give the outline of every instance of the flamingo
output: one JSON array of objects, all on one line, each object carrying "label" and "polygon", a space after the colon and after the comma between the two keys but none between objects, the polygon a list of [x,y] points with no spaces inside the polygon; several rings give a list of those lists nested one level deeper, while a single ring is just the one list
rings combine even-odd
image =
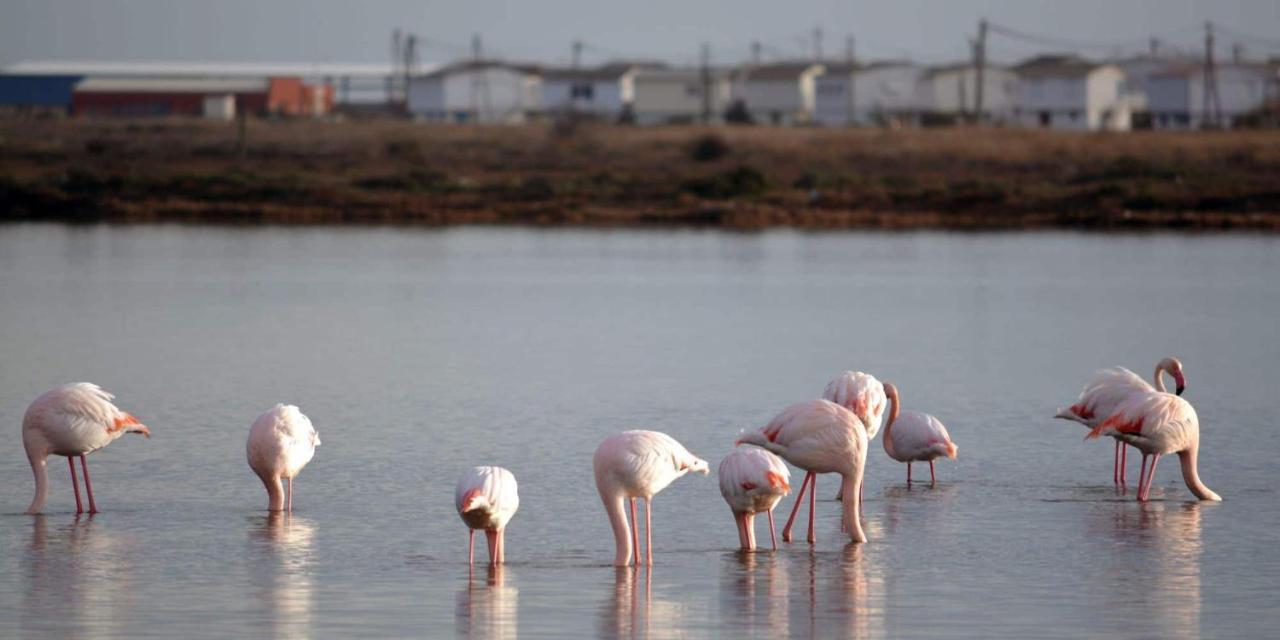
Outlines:
[{"label": "flamingo", "polygon": [[[1176,382],[1175,392],[1179,397],[1185,389],[1185,379],[1181,362],[1176,357],[1166,357],[1157,363],[1154,374],[1154,387],[1126,368],[1119,366],[1099,370],[1081,392],[1077,402],[1069,407],[1059,410],[1055,417],[1079,422],[1092,429],[1116,411],[1122,402],[1132,394],[1142,394],[1155,391],[1166,392],[1161,373],[1168,373]],[[1123,485],[1126,480],[1127,451],[1123,439],[1116,437],[1113,467],[1113,483]]]},{"label": "flamingo", "polygon": [[455,506],[461,518],[469,528],[468,561],[473,564],[474,534],[476,529],[484,529],[488,541],[490,565],[495,567],[505,562],[505,527],[520,506],[515,477],[508,469],[495,466],[477,466],[467,471],[459,478],[455,492]]},{"label": "flamingo", "polygon": [[934,467],[934,459],[945,456],[953,460],[957,453],[957,447],[952,441],[944,425],[935,416],[915,411],[900,412],[900,396],[895,386],[890,383],[883,383],[887,398],[892,402],[892,409],[885,430],[883,445],[886,452],[891,458],[907,464],[907,485],[911,484],[911,462],[916,461],[927,461],[930,467],[931,484],[936,482]]},{"label": "flamingo", "polygon": [[[321,442],[309,418],[293,405],[278,404],[254,420],[246,445],[246,451],[248,464],[265,486],[269,499],[269,511],[292,511],[293,479],[312,458],[316,448]],[[281,477],[287,479],[288,491],[287,503],[282,493]]]},{"label": "flamingo", "polygon": [[[738,442],[756,445],[775,453],[792,464],[807,471],[796,501],[800,502],[806,485],[810,485],[808,542],[815,543],[814,518],[817,474],[834,472],[842,475],[843,528],[854,542],[866,542],[866,537],[860,522],[860,494],[867,451],[867,429],[855,414],[835,403],[819,399],[788,406],[762,429],[741,432]],[[798,509],[794,509],[784,529],[783,540],[790,541],[792,525]]]},{"label": "flamingo", "polygon": [[755,515],[761,512],[767,513],[772,547],[777,549],[773,515],[773,509],[783,496],[789,493],[790,472],[782,460],[769,451],[755,447],[737,448],[722,460],[718,472],[721,493],[730,507],[738,526],[740,542],[743,549],[752,551],[756,548],[753,522]]},{"label": "flamingo", "polygon": [[[880,428],[886,403],[886,398],[882,383],[870,374],[857,371],[846,371],[829,382],[824,392],[823,398],[845,407],[859,417],[866,428],[868,440],[874,439]],[[803,486],[797,498],[796,507],[798,508],[804,492]],[[840,500],[841,490],[836,493],[835,499]]]},{"label": "flamingo", "polygon": [[[1116,411],[1091,430],[1086,439],[1096,438],[1100,435],[1109,435],[1139,449],[1143,454],[1137,501],[1148,501],[1156,466],[1161,456],[1172,453],[1179,454],[1184,483],[1199,500],[1221,501],[1221,497],[1203,484],[1198,475],[1199,426],[1197,414],[1190,403],[1176,395],[1157,391],[1131,395],[1120,404]],[[1150,456],[1150,469],[1146,465]]]},{"label": "flamingo", "polygon": [[132,415],[117,408],[111,401],[115,396],[93,383],[81,382],[59,386],[44,393],[30,404],[24,416],[22,430],[23,442],[35,479],[35,495],[25,514],[40,514],[47,499],[48,481],[46,461],[50,455],[67,456],[76,503],[76,514],[84,513],[73,458],[79,457],[83,471],[90,515],[97,512],[85,456],[104,447],[126,433],[140,433],[149,438],[150,430]]},{"label": "flamingo", "polygon": [[[651,501],[653,497],[676,479],[690,472],[710,473],[707,462],[695,456],[674,439],[664,433],[642,430],[630,430],[611,436],[602,442],[593,454],[593,467],[597,488],[613,529],[616,545],[615,566],[640,565],[636,498],[645,498],[647,549],[646,564],[652,565]],[[624,504],[629,501],[631,516],[631,525],[627,521]]]}]

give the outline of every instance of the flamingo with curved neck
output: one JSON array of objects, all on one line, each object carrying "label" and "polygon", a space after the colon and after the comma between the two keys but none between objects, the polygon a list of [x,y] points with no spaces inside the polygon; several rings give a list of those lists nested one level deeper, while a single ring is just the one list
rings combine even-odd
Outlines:
[{"label": "flamingo with curved neck", "polygon": [[1137,500],[1145,502],[1149,499],[1156,466],[1161,456],[1173,453],[1179,454],[1184,483],[1199,500],[1220,501],[1221,497],[1202,483],[1198,474],[1198,452],[1200,444],[1198,416],[1191,404],[1176,395],[1155,391],[1141,394],[1135,394],[1123,402],[1116,412],[1090,431],[1086,439],[1107,435],[1118,438],[1140,450],[1143,456]]},{"label": "flamingo with curved neck", "polygon": [[899,393],[895,385],[885,382],[884,387],[886,396],[892,407],[885,429],[883,444],[886,453],[893,459],[907,464],[907,482],[909,487],[912,480],[911,464],[915,461],[928,461],[930,468],[931,484],[936,483],[934,460],[940,457],[956,458],[958,447],[953,443],[945,426],[935,416],[915,411],[900,411],[901,401]]}]

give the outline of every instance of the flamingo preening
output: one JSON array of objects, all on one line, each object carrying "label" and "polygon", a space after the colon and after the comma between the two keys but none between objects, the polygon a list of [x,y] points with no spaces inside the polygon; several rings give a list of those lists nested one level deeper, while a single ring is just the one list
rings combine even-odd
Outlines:
[{"label": "flamingo preening", "polygon": [[508,469],[495,466],[478,466],[467,471],[459,478],[455,493],[455,506],[460,516],[469,528],[468,556],[469,564],[473,562],[474,534],[477,529],[484,530],[488,541],[490,565],[495,566],[505,562],[505,527],[519,508],[519,499],[515,477]]},{"label": "flamingo preening", "polygon": [[[631,430],[611,436],[599,445],[593,456],[593,467],[597,488],[609,518],[615,537],[616,549],[615,566],[640,565],[636,498],[645,498],[646,526],[646,564],[653,564],[651,517],[651,499],[673,481],[691,471],[706,474],[710,471],[707,462],[695,456],[676,440],[662,433],[642,430]],[[632,520],[628,525],[624,502],[629,502]]]},{"label": "flamingo preening", "polygon": [[820,473],[839,473],[842,477],[842,514],[843,528],[854,542],[866,542],[866,537],[860,522],[860,494],[867,452],[867,429],[855,414],[841,406],[827,400],[814,400],[796,404],[786,408],[767,425],[759,430],[743,431],[737,442],[757,445],[774,453],[796,466],[806,470],[806,476],[797,495],[796,506],[783,530],[783,541],[790,541],[792,525],[805,489],[809,484],[809,526],[807,540],[814,543],[814,512],[816,493],[816,476]]},{"label": "flamingo preening", "polygon": [[[886,397],[882,383],[870,374],[858,371],[846,371],[829,382],[824,392],[823,398],[846,408],[859,417],[866,429],[868,440],[874,439],[880,429],[886,405]],[[797,507],[803,495],[804,487],[797,497]],[[839,501],[842,490],[837,492],[835,499]]]},{"label": "flamingo preening", "polygon": [[[1221,501],[1221,497],[1203,484],[1198,475],[1199,426],[1197,414],[1191,404],[1176,395],[1157,391],[1133,394],[1122,402],[1112,414],[1091,430],[1086,439],[1096,438],[1100,435],[1109,435],[1139,449],[1143,454],[1137,500],[1148,501],[1156,466],[1161,456],[1172,453],[1179,454],[1184,483],[1199,500]],[[1150,457],[1149,470],[1147,464]]]},{"label": "flamingo preening", "polygon": [[[1185,388],[1185,379],[1181,362],[1175,357],[1166,357],[1157,363],[1154,373],[1154,387],[1126,368],[1119,366],[1099,370],[1083,389],[1076,403],[1059,411],[1054,417],[1079,422],[1093,430],[1116,411],[1121,404],[1131,395],[1165,391],[1162,373],[1168,373],[1175,381],[1175,394],[1180,396]],[[1123,485],[1126,481],[1127,452],[1124,439],[1115,436],[1115,455],[1113,465],[1113,483]]]},{"label": "flamingo preening", "polygon": [[885,392],[892,405],[892,410],[885,428],[883,443],[885,451],[891,458],[907,464],[907,482],[909,487],[912,480],[911,463],[915,461],[928,461],[930,468],[931,484],[936,482],[934,460],[943,456],[954,459],[957,453],[957,447],[952,441],[944,425],[935,416],[915,411],[900,411],[900,396],[895,386],[890,383],[884,383]]},{"label": "flamingo preening", "polygon": [[790,473],[784,462],[774,454],[758,447],[739,447],[723,459],[718,470],[718,474],[721,493],[730,507],[738,527],[741,547],[746,550],[755,550],[754,517],[761,512],[767,513],[772,547],[776,550],[777,546],[772,512],[777,503],[790,491],[789,481]]},{"label": "flamingo preening", "polygon": [[24,416],[22,428],[23,442],[35,481],[35,494],[26,514],[39,514],[43,508],[48,492],[47,458],[51,455],[67,456],[75,497],[77,515],[84,512],[73,458],[79,457],[83,472],[90,513],[98,513],[87,468],[86,456],[127,433],[140,433],[149,438],[151,432],[132,415],[117,408],[111,401],[115,397],[95,384],[82,382],[57,387],[41,395],[30,404]]},{"label": "flamingo preening", "polygon": [[[268,494],[270,511],[292,511],[293,479],[314,456],[315,448],[321,444],[317,433],[308,417],[293,405],[278,404],[254,420],[246,444],[247,463],[263,483]],[[288,491],[287,502],[282,490],[281,477],[287,480]]]}]

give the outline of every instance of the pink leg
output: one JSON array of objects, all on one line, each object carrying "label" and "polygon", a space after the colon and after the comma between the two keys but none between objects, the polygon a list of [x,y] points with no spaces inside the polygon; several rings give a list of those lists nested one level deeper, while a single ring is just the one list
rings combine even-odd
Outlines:
[{"label": "pink leg", "polygon": [[1161,456],[1162,455],[1158,453],[1153,455],[1152,462],[1147,472],[1145,487],[1145,491],[1141,493],[1140,498],[1143,502],[1149,500],[1149,494],[1153,483],[1156,466]]},{"label": "pink leg", "polygon": [[651,516],[651,497],[646,499],[646,564],[651,566],[653,564],[652,543]]},{"label": "pink leg", "polygon": [[814,474],[810,489],[809,496],[808,531],[807,540],[811,545],[816,542],[814,526],[815,522],[816,490],[816,474]]},{"label": "pink leg", "polygon": [[1147,453],[1142,453],[1142,468],[1139,468],[1138,473],[1138,500],[1142,500],[1142,490],[1147,488]]},{"label": "pink leg", "polygon": [[486,529],[485,531],[488,544],[490,565],[491,567],[498,565],[498,555],[499,551],[498,546],[498,533],[494,530]]},{"label": "pink leg", "polygon": [[931,486],[936,483],[936,478],[934,468],[934,463],[932,459],[929,462],[931,478]]},{"label": "pink leg", "polygon": [[790,542],[792,539],[791,531],[807,488],[814,475],[812,472],[807,472],[805,477],[797,494],[793,509],[784,527],[782,534],[782,539],[786,542]]},{"label": "pink leg", "polygon": [[909,461],[907,464],[907,483],[909,488],[912,481],[911,464]]},{"label": "pink leg", "polygon": [[76,504],[76,515],[83,513],[83,509],[79,489],[79,485],[73,458],[67,457],[72,481]]},{"label": "pink leg", "polygon": [[501,564],[505,564],[505,529],[501,529],[497,531],[498,551],[498,562]]},{"label": "pink leg", "polygon": [[1115,444],[1113,466],[1113,484],[1120,484],[1120,469],[1121,449],[1122,443],[1116,439]]},{"label": "pink leg", "polygon": [[638,536],[638,522],[636,504],[636,498],[630,498],[630,505],[632,526],[633,562],[637,567],[640,563]]},{"label": "pink leg", "polygon": [[94,514],[98,512],[94,499],[89,473],[87,469],[87,463],[85,455],[81,454],[80,459],[84,477],[89,505],[89,514]]},{"label": "pink leg", "polygon": [[292,498],[293,492],[292,485],[293,481],[291,477],[287,479],[287,487],[288,491],[287,502],[287,506],[286,510],[291,513],[292,507]]},{"label": "pink leg", "polygon": [[1120,451],[1121,458],[1120,461],[1120,484],[1124,485],[1126,483],[1127,475],[1126,471],[1127,463],[1127,453],[1128,445],[1121,444]]},{"label": "pink leg", "polygon": [[777,543],[774,526],[773,513],[771,509],[767,512],[770,531],[771,543],[773,550],[777,551]]},{"label": "pink leg", "polygon": [[469,565],[473,565],[474,541],[474,534],[475,530],[469,528],[468,555],[468,561]]}]

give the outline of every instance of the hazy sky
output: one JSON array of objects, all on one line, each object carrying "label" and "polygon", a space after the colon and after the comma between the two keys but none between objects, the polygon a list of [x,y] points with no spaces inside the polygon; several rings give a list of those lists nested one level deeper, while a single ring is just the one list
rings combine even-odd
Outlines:
[{"label": "hazy sky", "polygon": [[1280,55],[1280,0],[715,0],[457,0],[451,3],[422,0],[0,0],[0,65],[29,58],[338,62],[382,62],[388,58],[390,32],[397,25],[428,40],[422,59],[442,62],[464,53],[473,32],[482,35],[486,53],[552,63],[567,62],[572,39],[584,39],[588,63],[622,55],[666,58],[675,62],[693,62],[701,42],[711,43],[714,61],[735,62],[748,56],[752,39],[762,41],[766,57],[798,57],[807,49],[813,27],[822,26],[824,52],[843,55],[846,35],[856,35],[859,57],[911,57],[932,62],[962,58],[980,17],[1023,32],[1057,39],[1040,47],[999,33],[991,36],[992,58],[1005,61],[1046,49],[1074,50],[1095,55],[1142,49],[1153,34],[1192,50],[1201,47],[1204,20],[1222,24],[1222,52],[1239,39],[1253,55]]}]

